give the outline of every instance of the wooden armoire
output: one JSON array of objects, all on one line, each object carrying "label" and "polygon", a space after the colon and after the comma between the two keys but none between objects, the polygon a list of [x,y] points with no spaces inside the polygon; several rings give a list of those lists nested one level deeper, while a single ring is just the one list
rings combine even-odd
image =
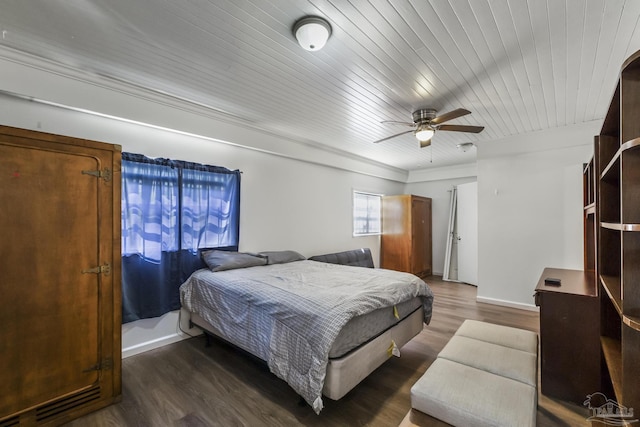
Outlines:
[{"label": "wooden armoire", "polygon": [[0,339],[0,426],[23,426],[58,425],[119,400],[121,393],[121,355],[120,180],[121,146],[1,126],[0,127]]},{"label": "wooden armoire", "polygon": [[412,195],[382,196],[382,227],[381,250],[381,268],[409,272],[422,277],[432,275],[432,202],[430,198]]}]

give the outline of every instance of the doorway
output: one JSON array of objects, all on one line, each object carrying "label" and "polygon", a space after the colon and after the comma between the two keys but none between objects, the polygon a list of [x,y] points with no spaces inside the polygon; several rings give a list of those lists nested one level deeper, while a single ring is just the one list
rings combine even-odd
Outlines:
[{"label": "doorway", "polygon": [[461,184],[453,188],[451,194],[450,213],[448,237],[443,278],[445,280],[462,282],[477,286],[478,282],[478,237],[477,208],[478,204],[477,191],[477,182]]}]

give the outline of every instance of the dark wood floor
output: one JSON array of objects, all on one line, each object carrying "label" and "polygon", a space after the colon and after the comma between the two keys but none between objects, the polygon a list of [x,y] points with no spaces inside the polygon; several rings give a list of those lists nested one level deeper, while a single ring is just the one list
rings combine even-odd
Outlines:
[{"label": "dark wood floor", "polygon": [[[401,349],[401,358],[393,357],[338,402],[324,398],[325,407],[319,416],[308,405],[299,405],[299,398],[288,385],[271,374],[265,364],[227,345],[217,342],[205,348],[205,339],[200,337],[187,340],[128,358],[123,361],[123,394],[121,402],[67,424],[73,426],[261,426],[397,426],[410,408],[410,388],[426,370],[450,338],[465,319],[473,319],[538,331],[538,313],[476,302],[476,289],[472,286],[441,281],[437,276],[426,279],[436,295],[432,322],[416,337]],[[574,426],[587,425],[588,410],[577,405],[554,400],[539,394],[538,426]]]}]

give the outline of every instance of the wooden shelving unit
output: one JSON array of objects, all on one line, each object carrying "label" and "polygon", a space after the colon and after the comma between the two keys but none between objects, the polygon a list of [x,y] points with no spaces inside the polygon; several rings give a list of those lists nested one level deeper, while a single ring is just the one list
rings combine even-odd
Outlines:
[{"label": "wooden shelving unit", "polygon": [[[595,139],[594,159],[585,169],[585,270],[590,269],[590,259],[595,254],[595,271],[599,283],[601,344],[604,376],[611,384],[603,384],[603,389],[612,389],[618,403],[628,408],[640,409],[640,303],[640,119],[640,52],[636,52],[623,64],[617,86],[600,134]],[[593,238],[589,235],[591,215],[596,226]],[[589,181],[591,175],[595,176],[595,183]],[[591,203],[595,203],[595,209],[591,214]],[[595,196],[591,202],[591,190]]]}]

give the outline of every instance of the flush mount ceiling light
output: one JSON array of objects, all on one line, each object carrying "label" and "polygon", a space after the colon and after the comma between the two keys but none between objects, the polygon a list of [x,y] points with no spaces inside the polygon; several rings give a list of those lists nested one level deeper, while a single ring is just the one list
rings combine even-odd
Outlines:
[{"label": "flush mount ceiling light", "polygon": [[299,20],[294,24],[293,33],[301,47],[309,51],[316,51],[321,49],[326,43],[332,32],[330,24],[325,19],[314,16],[307,16]]}]

